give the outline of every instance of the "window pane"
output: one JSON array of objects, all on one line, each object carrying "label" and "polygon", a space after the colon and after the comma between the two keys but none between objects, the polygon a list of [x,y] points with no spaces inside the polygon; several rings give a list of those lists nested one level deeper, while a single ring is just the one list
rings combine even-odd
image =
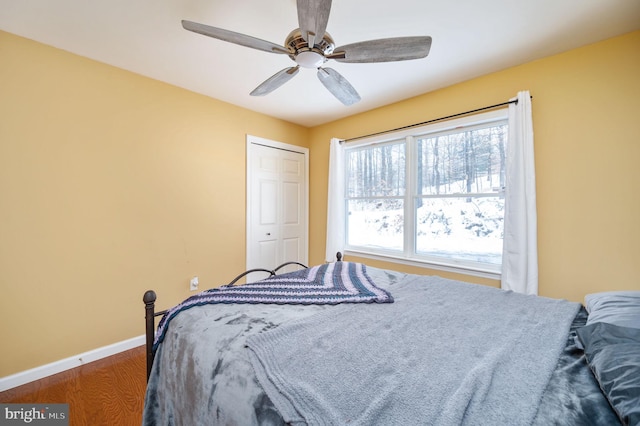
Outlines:
[{"label": "window pane", "polygon": [[454,197],[452,198],[426,198],[417,200],[416,217],[416,252],[419,254],[501,265],[502,251],[504,205],[504,199],[499,197]]},{"label": "window pane", "polygon": [[405,143],[401,142],[351,150],[347,152],[347,197],[403,196],[405,189]]},{"label": "window pane", "polygon": [[502,260],[505,175],[506,163],[505,152],[508,141],[508,124],[506,109],[453,120],[443,124],[428,125],[412,131],[403,130],[393,135],[386,135],[377,142],[367,141],[368,145],[347,145],[345,159],[346,249],[415,260],[484,271],[498,271]]},{"label": "window pane", "polygon": [[504,187],[506,124],[494,124],[488,127],[477,128],[429,137],[419,138],[417,142],[418,156],[418,194],[425,195],[498,192]]},{"label": "window pane", "polygon": [[398,251],[403,251],[404,215],[404,204],[402,199],[371,199],[367,200],[349,200],[347,204],[347,245]]}]

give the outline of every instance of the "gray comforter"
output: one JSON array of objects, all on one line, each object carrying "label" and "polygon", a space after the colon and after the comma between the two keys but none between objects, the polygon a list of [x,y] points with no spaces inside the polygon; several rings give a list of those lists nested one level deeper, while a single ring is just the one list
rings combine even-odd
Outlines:
[{"label": "gray comforter", "polygon": [[[147,391],[143,423],[150,425],[200,425],[211,424],[230,425],[285,424],[283,417],[257,379],[250,361],[247,339],[275,329],[281,325],[308,321],[312,317],[322,319],[344,310],[347,306],[245,305],[208,305],[185,311],[175,318],[163,342],[158,349]],[[568,324],[564,324],[562,331],[565,335],[549,351],[556,368],[536,383],[536,392],[546,388],[545,392],[536,399],[542,403],[523,408],[522,423],[547,424],[615,424],[615,417],[593,381],[581,355],[571,348],[572,339],[566,337]],[[378,285],[389,290],[396,297],[412,299],[411,295],[403,295],[403,282],[414,277],[399,273],[369,268],[369,274]],[[466,344],[459,336],[431,346],[443,349],[438,356],[444,359],[455,354],[456,348]],[[417,330],[446,326],[446,317],[438,319],[427,314],[424,320],[404,325]],[[454,421],[435,418],[434,423],[416,417],[414,424],[451,424],[466,418],[464,412]],[[422,403],[429,404],[430,399],[443,401],[438,389],[432,389],[430,393],[423,392]],[[407,356],[412,348],[395,348],[399,351],[396,361],[390,360],[386,363],[391,371],[399,356]],[[465,306],[456,310],[478,311],[478,301],[472,301]],[[472,400],[481,395],[470,388],[462,387]],[[473,411],[482,412],[483,400],[472,403]],[[348,307],[352,310],[380,307],[367,305]],[[501,419],[518,417],[517,409]],[[500,397],[485,402],[498,405]],[[483,327],[483,324],[471,323],[468,328]],[[482,387],[485,381],[479,380],[474,386]],[[581,399],[587,397],[589,404],[581,404]],[[430,359],[425,356],[421,360],[428,365]],[[384,420],[381,424],[393,424],[393,420]],[[401,310],[401,300],[393,304]],[[499,312],[491,312],[492,317],[500,316]],[[573,389],[577,382],[581,388]],[[437,399],[428,396],[437,395]]]}]

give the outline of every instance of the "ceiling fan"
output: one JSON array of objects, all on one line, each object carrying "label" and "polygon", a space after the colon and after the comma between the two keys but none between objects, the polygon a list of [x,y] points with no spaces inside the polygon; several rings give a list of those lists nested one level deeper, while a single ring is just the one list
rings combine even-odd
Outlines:
[{"label": "ceiling fan", "polygon": [[346,45],[335,48],[334,41],[326,31],[332,0],[297,0],[298,23],[299,27],[288,35],[283,46],[243,34],[182,19],[182,26],[187,30],[224,41],[272,53],[288,55],[296,64],[278,72],[262,83],[249,94],[253,96],[263,96],[277,89],[296,75],[301,67],[317,69],[317,76],[324,86],[339,100],[345,105],[351,105],[361,100],[360,96],[350,83],[340,74],[332,68],[322,67],[325,62],[331,59],[341,62],[352,63],[369,63],[399,61],[424,58],[429,54],[432,38],[428,36],[399,37],[365,41]]}]

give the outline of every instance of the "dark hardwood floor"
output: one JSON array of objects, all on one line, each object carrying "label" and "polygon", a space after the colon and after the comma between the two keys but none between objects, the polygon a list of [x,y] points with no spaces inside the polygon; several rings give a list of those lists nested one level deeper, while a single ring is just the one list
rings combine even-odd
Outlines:
[{"label": "dark hardwood floor", "polygon": [[0,403],[69,403],[70,426],[119,425],[140,425],[142,420],[142,412],[146,381],[145,347],[141,346],[52,376],[5,391],[0,393]]}]

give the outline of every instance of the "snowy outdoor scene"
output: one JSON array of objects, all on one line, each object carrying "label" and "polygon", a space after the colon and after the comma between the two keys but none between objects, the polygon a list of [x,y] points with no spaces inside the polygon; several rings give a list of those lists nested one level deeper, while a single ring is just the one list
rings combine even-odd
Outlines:
[{"label": "snowy outdoor scene", "polygon": [[[403,253],[405,226],[415,237],[415,250],[412,255],[423,255],[500,265],[502,254],[504,203],[503,195],[504,187],[505,149],[507,134],[507,125],[502,122],[478,128],[459,130],[455,133],[414,137],[416,159],[407,158],[406,140],[349,150],[347,154],[347,245],[371,251],[381,250]],[[405,223],[405,202],[412,202],[415,215],[415,223]],[[414,182],[406,182],[406,163],[415,164]],[[407,190],[415,193],[409,196]]]}]

